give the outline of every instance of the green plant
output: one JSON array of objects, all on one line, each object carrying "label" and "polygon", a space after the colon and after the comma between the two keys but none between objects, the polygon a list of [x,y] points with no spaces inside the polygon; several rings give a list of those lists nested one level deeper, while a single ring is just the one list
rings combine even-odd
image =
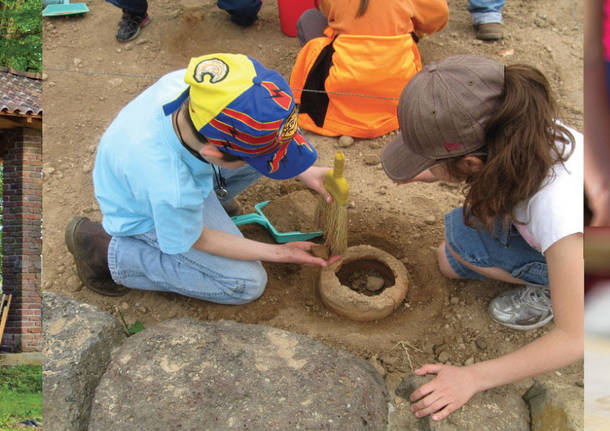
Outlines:
[{"label": "green plant", "polygon": [[15,429],[10,426],[15,425],[25,420],[33,420],[42,421],[42,366],[36,366],[22,365],[24,366],[5,367],[0,367],[0,430],[6,431]]},{"label": "green plant", "polygon": [[119,309],[119,313],[124,329],[125,333],[127,336],[131,336],[145,329],[142,323],[138,320],[136,320],[136,322],[130,326],[128,326],[121,311]]},{"label": "green plant", "polygon": [[19,71],[40,73],[42,69],[42,20],[41,16],[42,0],[0,0],[0,66],[9,67]]}]

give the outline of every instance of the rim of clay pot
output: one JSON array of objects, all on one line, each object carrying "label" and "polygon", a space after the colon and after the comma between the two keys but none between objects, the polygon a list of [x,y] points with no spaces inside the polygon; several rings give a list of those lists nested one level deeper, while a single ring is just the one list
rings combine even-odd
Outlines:
[{"label": "rim of clay pot", "polygon": [[[326,306],[336,313],[352,320],[361,321],[378,320],[388,316],[401,304],[405,297],[408,289],[408,281],[407,272],[403,263],[388,253],[375,247],[367,245],[349,246],[341,260],[328,267],[322,269],[319,280],[319,290],[322,301]],[[342,266],[358,260],[374,260],[384,265],[392,274],[394,278],[394,285],[385,287],[381,294],[369,296],[356,292],[348,286],[342,284],[337,274]]]}]

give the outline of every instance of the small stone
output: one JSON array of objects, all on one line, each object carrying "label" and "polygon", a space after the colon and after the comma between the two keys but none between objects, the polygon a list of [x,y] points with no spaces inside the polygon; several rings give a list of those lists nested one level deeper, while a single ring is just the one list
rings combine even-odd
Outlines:
[{"label": "small stone", "polygon": [[468,366],[474,364],[474,357],[470,357],[464,362],[464,366]]},{"label": "small stone", "polygon": [[134,43],[137,45],[142,45],[150,42],[149,41],[148,39],[139,39]]},{"label": "small stone", "polygon": [[363,160],[366,165],[370,165],[371,166],[376,165],[380,163],[380,157],[376,154],[368,154],[364,156]]},{"label": "small stone", "polygon": [[436,223],[436,219],[433,215],[429,215],[424,218],[424,222],[429,225],[432,225]]},{"label": "small stone", "polygon": [[120,309],[124,311],[128,310],[129,308],[129,304],[126,302],[122,302],[120,305]]},{"label": "small stone", "polygon": [[486,350],[487,346],[487,344],[484,337],[480,336],[475,340],[475,342],[476,346],[480,349],[482,350]]},{"label": "small stone", "polygon": [[83,173],[88,173],[92,171],[93,167],[91,162],[88,162],[83,165],[82,170]]},{"label": "small stone", "polygon": [[180,15],[181,11],[180,9],[173,10],[175,11],[170,12],[169,17],[170,19],[174,19],[178,17]]},{"label": "small stone", "polygon": [[353,138],[349,136],[344,135],[339,138],[339,146],[342,148],[347,148],[353,145],[354,141],[354,139]]},{"label": "small stone", "polygon": [[74,58],[73,60],[73,64],[78,67],[82,67],[83,63],[83,60],[79,58]]},{"label": "small stone", "polygon": [[449,352],[445,351],[443,351],[438,355],[437,359],[441,362],[445,363],[446,362],[450,359],[450,355]]},{"label": "small stone", "polygon": [[41,75],[42,81],[46,81],[48,78],[48,74],[46,73],[42,73],[42,77]]},{"label": "small stone", "polygon": [[146,314],[148,311],[148,309],[147,308],[143,306],[139,306],[138,308],[137,306],[137,311],[142,314]]},{"label": "small stone", "polygon": [[114,87],[121,85],[123,81],[121,78],[113,78],[108,81],[109,84]]},{"label": "small stone", "polygon": [[56,83],[54,81],[50,81],[48,84],[48,86],[52,88],[56,86]]},{"label": "small stone", "polygon": [[455,297],[455,296],[450,298],[450,304],[453,305],[457,305],[459,302],[459,297]]},{"label": "small stone", "polygon": [[367,278],[366,288],[368,291],[375,292],[379,291],[383,287],[385,282],[383,278],[369,275]]},{"label": "small stone", "polygon": [[355,201],[349,201],[347,207],[349,209],[354,209],[356,206]]}]

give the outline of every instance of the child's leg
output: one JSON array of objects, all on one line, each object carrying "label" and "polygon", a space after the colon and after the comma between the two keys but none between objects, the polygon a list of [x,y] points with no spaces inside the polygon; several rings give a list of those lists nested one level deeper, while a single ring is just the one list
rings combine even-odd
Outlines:
[{"label": "child's leg", "polygon": [[301,46],[305,45],[311,39],[324,36],[324,31],[328,24],[327,18],[317,9],[310,9],[303,12],[303,13],[297,22],[297,34]]},{"label": "child's leg", "polygon": [[262,0],[218,0],[217,3],[218,7],[228,12],[231,16],[231,20],[237,24],[243,26],[247,26],[253,23],[257,19],[257,15],[262,5]]},{"label": "child's leg", "polygon": [[[108,265],[115,283],[131,288],[158,291],[169,291],[195,298],[223,304],[243,304],[255,300],[263,293],[267,280],[266,273],[260,262],[240,261],[217,256],[194,249],[178,255],[170,255],[162,252],[159,248],[155,231],[131,237],[113,237],[108,250]],[[204,221],[206,227],[224,231],[238,236],[242,236],[239,230],[227,215],[214,193],[210,193],[205,202],[204,210],[205,214]]]},{"label": "child's leg", "polygon": [[442,273],[452,278],[468,278],[477,279],[492,278],[516,284],[532,284],[542,286],[548,285],[548,278],[546,260],[542,254],[528,245],[526,241],[514,229],[509,239],[508,245],[503,244],[486,231],[474,229],[464,225],[462,208],[458,208],[446,215],[446,241],[443,248],[438,250],[440,268]]},{"label": "child's leg", "polygon": [[146,16],[148,5],[146,0],[105,0],[118,7],[124,11],[135,15]]},{"label": "child's leg", "polygon": [[118,24],[119,27],[116,34],[116,37],[119,42],[127,42],[136,38],[139,34],[141,29],[150,23],[150,18],[147,12],[148,5],[147,0],[106,0],[109,2],[122,9],[123,13],[120,21]]},{"label": "child's leg", "polygon": [[527,330],[543,326],[553,318],[549,289],[543,287],[549,284],[546,260],[543,255],[531,247],[527,243],[515,229],[511,227],[510,235],[504,235],[502,242],[486,231],[473,229],[464,224],[462,208],[459,208],[446,215],[446,242],[439,251],[439,265],[442,272],[452,278],[472,278],[477,279],[490,278],[523,285],[503,292],[491,301],[488,307],[491,317],[497,322],[514,329]]},{"label": "child's leg", "polygon": [[471,14],[474,25],[489,23],[502,23],[502,9],[504,6],[505,0],[468,0],[468,9]]}]

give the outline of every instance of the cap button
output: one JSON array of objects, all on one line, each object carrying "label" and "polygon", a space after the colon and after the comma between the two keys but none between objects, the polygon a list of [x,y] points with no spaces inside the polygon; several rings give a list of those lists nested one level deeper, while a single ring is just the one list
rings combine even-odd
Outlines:
[{"label": "cap button", "polygon": [[262,82],[262,80],[258,75],[254,77],[253,80],[252,80],[255,85],[260,85]]}]

